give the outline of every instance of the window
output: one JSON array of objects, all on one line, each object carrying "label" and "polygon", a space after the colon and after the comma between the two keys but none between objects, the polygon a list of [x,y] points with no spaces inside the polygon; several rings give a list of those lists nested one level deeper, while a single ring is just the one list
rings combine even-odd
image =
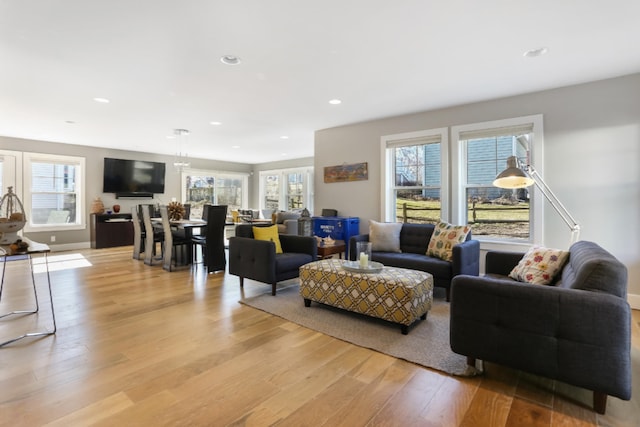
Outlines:
[{"label": "window", "polygon": [[25,227],[25,231],[48,231],[63,228],[70,229],[80,229],[85,227],[84,214],[84,178],[85,158],[77,157],[32,153],[24,153],[25,169],[25,196],[23,202],[28,219],[28,223]]},{"label": "window", "polygon": [[202,171],[188,170],[183,173],[184,193],[182,199],[191,206],[190,216],[193,218],[201,218],[202,214],[202,207],[204,204],[227,205],[228,211],[240,209],[247,204],[248,198],[247,192],[248,180],[246,174],[239,174],[209,171]]},{"label": "window", "polygon": [[535,231],[542,227],[533,227],[536,222],[533,201],[528,189],[502,189],[491,185],[496,176],[506,168],[507,157],[516,156],[524,164],[532,153],[518,141],[517,137],[524,135],[531,141],[535,141],[534,147],[541,144],[542,126],[542,116],[527,117],[462,126],[452,127],[452,136],[458,159],[456,166],[458,170],[454,177],[458,179],[454,186],[454,221],[461,224],[466,223],[472,225],[474,237],[483,240],[526,242],[534,240]]},{"label": "window", "polygon": [[387,221],[414,223],[435,223],[447,215],[445,191],[446,181],[443,177],[446,170],[446,150],[447,144],[446,129],[439,129],[431,131],[418,132],[386,136],[382,138],[383,157],[383,174],[385,193],[384,211],[382,217]]},{"label": "window", "polygon": [[300,168],[284,170],[278,170],[264,171],[260,172],[260,209],[286,210],[301,209],[306,208],[313,213],[313,167],[309,168]]}]

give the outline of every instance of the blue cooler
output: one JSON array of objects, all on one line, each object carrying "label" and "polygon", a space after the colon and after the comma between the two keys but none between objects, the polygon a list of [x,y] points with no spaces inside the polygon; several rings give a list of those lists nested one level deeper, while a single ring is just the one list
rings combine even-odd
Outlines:
[{"label": "blue cooler", "polygon": [[313,217],[313,227],[314,235],[322,238],[329,237],[335,240],[344,240],[347,245],[351,237],[359,234],[359,217]]}]

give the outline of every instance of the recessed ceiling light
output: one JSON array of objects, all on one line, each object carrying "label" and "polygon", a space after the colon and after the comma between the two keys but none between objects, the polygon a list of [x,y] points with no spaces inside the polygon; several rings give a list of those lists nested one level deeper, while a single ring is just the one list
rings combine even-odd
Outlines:
[{"label": "recessed ceiling light", "polygon": [[65,123],[70,124],[75,124],[76,122],[72,120],[66,120]]},{"label": "recessed ceiling light", "polygon": [[218,126],[222,124],[221,122],[215,121],[211,121],[210,124],[216,126]]},{"label": "recessed ceiling light", "polygon": [[240,147],[239,145],[234,145],[230,148],[237,149],[241,148]]},{"label": "recessed ceiling light", "polygon": [[343,102],[339,99],[333,99],[329,101],[330,104],[335,105],[341,104]]},{"label": "recessed ceiling light", "polygon": [[279,138],[285,140],[288,139],[289,139],[289,137],[285,135],[284,135]]},{"label": "recessed ceiling light", "polygon": [[525,57],[531,57],[529,58],[541,56],[547,53],[549,48],[543,47],[535,49],[529,50],[523,53],[524,58]]},{"label": "recessed ceiling light", "polygon": [[241,63],[241,59],[239,57],[232,55],[225,55],[220,58],[220,59],[222,63],[229,65],[237,65]]},{"label": "recessed ceiling light", "polygon": [[93,100],[99,103],[109,103],[110,101],[109,99],[98,97],[94,97]]}]

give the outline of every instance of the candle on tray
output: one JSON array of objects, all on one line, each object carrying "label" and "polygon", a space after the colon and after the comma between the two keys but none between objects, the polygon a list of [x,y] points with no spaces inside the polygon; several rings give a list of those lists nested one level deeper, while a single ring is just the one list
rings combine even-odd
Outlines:
[{"label": "candle on tray", "polygon": [[360,253],[359,264],[361,268],[366,268],[368,265],[368,256],[365,252],[362,252]]}]

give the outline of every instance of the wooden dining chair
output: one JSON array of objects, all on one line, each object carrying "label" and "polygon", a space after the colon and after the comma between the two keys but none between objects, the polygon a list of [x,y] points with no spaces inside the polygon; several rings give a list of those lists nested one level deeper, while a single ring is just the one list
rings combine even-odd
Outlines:
[{"label": "wooden dining chair", "polygon": [[[206,239],[204,233],[200,232],[200,234],[193,235],[191,239],[192,243],[192,254],[193,258],[192,261],[197,267],[198,261],[197,252],[198,254],[198,248],[200,248],[202,263],[206,264],[206,257],[205,253],[206,249]],[[207,221],[210,204],[203,205],[202,218],[203,220]],[[206,231],[206,227],[202,228]]]},{"label": "wooden dining chair", "polygon": [[133,259],[140,260],[141,255],[144,251],[145,237],[144,227],[142,223],[141,213],[141,209],[140,205],[134,205],[132,208],[132,221],[134,232]]},{"label": "wooden dining chair", "polygon": [[156,244],[164,242],[164,233],[160,230],[154,228],[151,219],[151,214],[153,205],[140,205],[143,220],[145,239],[144,248],[144,263],[148,265],[152,265],[156,251]]}]

